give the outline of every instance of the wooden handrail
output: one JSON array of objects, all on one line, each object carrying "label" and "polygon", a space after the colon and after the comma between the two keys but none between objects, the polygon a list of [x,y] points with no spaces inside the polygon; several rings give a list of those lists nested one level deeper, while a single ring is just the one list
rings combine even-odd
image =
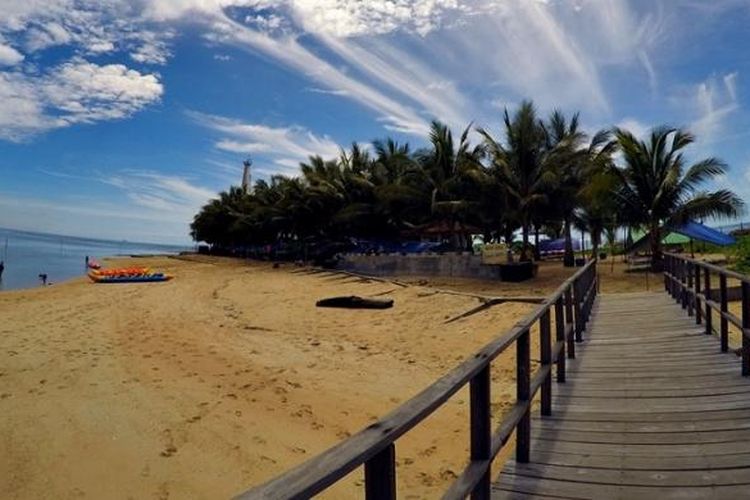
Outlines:
[{"label": "wooden handrail", "polygon": [[[664,253],[664,278],[666,291],[686,309],[691,316],[695,310],[696,324],[705,324],[705,334],[713,334],[713,313],[716,312],[720,323],[719,334],[721,352],[727,352],[729,348],[728,337],[729,323],[739,329],[741,334],[741,368],[743,376],[750,376],[750,277],[715,265],[671,253]],[[728,311],[727,277],[740,280],[742,309],[741,318]],[[712,275],[719,276],[719,302],[715,301],[711,279]]]},{"label": "wooden handrail", "polygon": [[[237,499],[297,499],[308,498],[323,491],[358,467],[365,465],[365,495],[367,499],[395,499],[395,441],[425,419],[468,383],[470,387],[470,414],[471,456],[468,464],[443,498],[489,498],[491,463],[512,434],[516,430],[516,459],[520,462],[529,461],[531,403],[537,391],[542,390],[543,414],[550,414],[552,363],[557,363],[557,382],[564,382],[566,349],[574,346],[574,340],[582,340],[581,333],[589,318],[598,289],[596,260],[591,260],[506,333],[490,342],[477,352],[417,395],[363,430],[272,480],[240,494]],[[492,434],[490,427],[490,362],[515,343],[517,350],[517,401]],[[535,374],[530,374],[530,330],[539,320],[540,324],[542,366]],[[551,314],[556,318],[555,341],[551,342]],[[568,349],[567,356],[572,357],[575,353]]]}]

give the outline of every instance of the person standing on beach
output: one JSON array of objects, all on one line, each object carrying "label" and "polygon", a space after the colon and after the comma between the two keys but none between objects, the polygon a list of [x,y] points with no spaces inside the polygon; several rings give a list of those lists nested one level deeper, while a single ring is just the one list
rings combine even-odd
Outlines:
[{"label": "person standing on beach", "polygon": [[2,278],[2,276],[5,268],[4,263],[4,261],[0,261],[0,281]]},{"label": "person standing on beach", "polygon": [[46,286],[48,277],[46,273],[41,273],[40,275],[39,273],[39,278],[42,282],[42,286]]},{"label": "person standing on beach", "polygon": [[87,269],[88,267],[89,261],[89,257],[87,254],[85,257],[85,265]]}]

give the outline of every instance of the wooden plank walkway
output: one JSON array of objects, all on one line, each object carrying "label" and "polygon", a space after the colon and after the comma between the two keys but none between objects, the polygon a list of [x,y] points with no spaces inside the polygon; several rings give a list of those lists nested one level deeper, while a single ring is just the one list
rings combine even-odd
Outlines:
[{"label": "wooden plank walkway", "polygon": [[750,499],[750,379],[741,377],[738,358],[734,353],[721,353],[716,336],[709,336],[667,293],[650,293],[603,295],[598,298],[584,343],[578,346],[577,358],[567,365],[567,382],[554,387],[552,415],[532,420],[532,445],[529,463],[508,462],[492,489],[492,498],[659,499]]}]

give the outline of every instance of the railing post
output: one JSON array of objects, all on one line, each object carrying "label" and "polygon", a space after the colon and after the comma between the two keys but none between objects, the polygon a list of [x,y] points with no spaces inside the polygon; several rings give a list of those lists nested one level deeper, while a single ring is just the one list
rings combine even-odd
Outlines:
[{"label": "railing post", "polygon": [[550,369],[541,386],[541,415],[546,416],[551,415],[552,389],[551,380],[552,380],[551,361],[552,354],[551,351],[551,334],[550,311],[548,308],[540,318],[540,359],[542,368],[549,367]]},{"label": "railing post", "polygon": [[721,352],[728,352],[728,321],[723,313],[728,312],[727,287],[727,279],[725,274],[721,273],[719,277],[721,311],[722,313],[720,319],[720,334]]},{"label": "railing post", "polygon": [[580,279],[574,281],[573,286],[574,297],[575,339],[576,342],[582,342],[583,323],[582,312],[581,307],[582,295],[580,283]]},{"label": "railing post", "polygon": [[365,496],[366,500],[396,500],[395,447],[396,446],[392,443],[365,463]]},{"label": "railing post", "polygon": [[[565,304],[566,316],[565,328],[567,332],[567,325],[574,325],[573,310],[573,301],[571,287],[568,287],[565,292]],[[566,339],[567,347],[567,354],[569,359],[575,359],[575,344],[573,336],[575,331],[571,330],[570,335],[568,335]]]},{"label": "railing post", "polygon": [[[490,374],[490,367],[489,362],[470,382],[470,396],[471,452],[471,461],[489,461],[491,457],[491,437],[490,386],[491,381]],[[489,500],[491,488],[491,467],[489,466],[471,494],[471,500]]]},{"label": "railing post", "polygon": [[681,300],[681,305],[682,309],[687,309],[688,297],[689,295],[687,291],[686,285],[687,265],[687,261],[683,259],[680,259],[680,278]]},{"label": "railing post", "polygon": [[517,373],[517,400],[519,404],[526,404],[528,407],[519,421],[516,430],[516,461],[520,463],[529,463],[530,455],[531,423],[530,416],[530,348],[529,331],[527,328],[519,337],[516,342],[517,351],[516,355]]},{"label": "railing post", "polygon": [[555,319],[556,341],[563,343],[557,358],[557,383],[564,383],[566,379],[566,341],[564,333],[565,333],[565,319],[563,305],[563,299],[561,295],[555,302]]},{"label": "railing post", "polygon": [[670,291],[670,284],[671,280],[670,280],[669,276],[671,272],[670,270],[671,264],[671,256],[667,255],[664,255],[664,281],[665,291],[669,293]]},{"label": "railing post", "polygon": [[705,308],[705,334],[710,336],[713,332],[712,325],[712,309],[710,305],[711,299],[711,283],[710,270],[707,266],[704,270],[704,276],[705,280],[704,285],[704,290],[705,298],[704,302]]},{"label": "railing post", "polygon": [[692,317],[694,313],[695,293],[693,286],[693,264],[689,262],[687,264],[687,285],[690,292],[688,299],[688,315]]},{"label": "railing post", "polygon": [[694,267],[695,301],[696,324],[702,324],[702,308],[700,299],[698,295],[701,291],[701,266],[695,263]]},{"label": "railing post", "polygon": [[750,283],[743,281],[742,284],[742,337],[742,352],[741,356],[742,362],[742,376],[750,376],[750,340],[747,335],[750,328]]}]

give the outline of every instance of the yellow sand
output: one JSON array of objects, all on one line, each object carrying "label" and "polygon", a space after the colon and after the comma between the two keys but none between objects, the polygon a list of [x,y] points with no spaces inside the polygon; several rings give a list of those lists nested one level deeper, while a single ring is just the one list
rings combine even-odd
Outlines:
[{"label": "yellow sand", "polygon": [[[287,264],[279,269],[225,259],[182,260],[155,258],[107,264],[145,265],[176,274],[176,279],[168,283],[96,285],[83,278],[50,287],[0,293],[0,498],[225,498],[267,479],[322,451],[381,416],[420,391],[494,337],[508,329],[533,307],[525,304],[504,304],[447,325],[445,321],[480,304],[477,298],[441,293],[423,286],[401,287],[388,282],[363,281],[330,274],[311,274]],[[399,488],[406,498],[436,497],[462,468],[468,455],[468,391],[462,391],[423,425],[397,442]],[[395,299],[396,307],[383,311],[316,309],[314,301],[327,295],[380,295]],[[508,352],[493,365],[493,408],[496,422],[515,395],[513,352]],[[325,495],[333,499],[360,496],[362,477],[359,471]],[[553,290],[559,282],[528,286],[525,295]]]}]

